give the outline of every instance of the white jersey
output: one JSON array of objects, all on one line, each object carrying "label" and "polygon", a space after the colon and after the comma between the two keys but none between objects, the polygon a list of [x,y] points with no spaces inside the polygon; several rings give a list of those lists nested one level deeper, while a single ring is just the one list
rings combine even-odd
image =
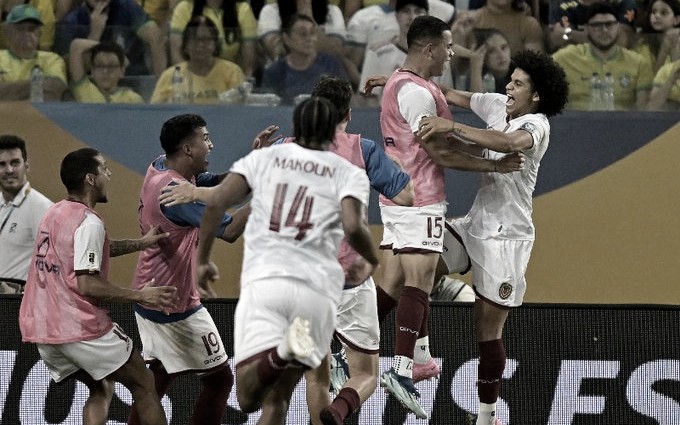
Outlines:
[{"label": "white jersey", "polygon": [[[523,171],[504,174],[496,173],[482,173],[481,184],[471,209],[463,220],[462,225],[471,236],[481,239],[491,238],[517,240],[534,240],[535,232],[532,217],[532,198],[541,159],[548,148],[550,131],[550,127],[547,117],[542,114],[527,114],[507,122],[506,105],[506,96],[499,94],[487,94],[475,93],[471,100],[471,109],[485,122],[489,128],[507,133],[521,129],[530,133],[533,139],[533,146],[523,151],[525,162]],[[485,150],[484,154],[486,158],[497,159],[506,154]]]},{"label": "white jersey", "polygon": [[0,194],[0,245],[2,253],[0,257],[0,279],[5,278],[26,281],[28,270],[40,221],[44,213],[53,204],[50,200],[36,190],[31,188],[27,181],[12,201],[6,202],[2,194]]},{"label": "white jersey", "polygon": [[[377,75],[390,75],[397,69],[403,66],[405,60],[407,55],[405,51],[392,42],[382,44],[378,44],[366,47],[359,85],[360,90],[363,94],[365,84],[369,77]],[[449,87],[453,87],[452,74],[450,66],[450,62],[446,61],[442,76],[430,78],[435,83]],[[378,87],[373,89],[372,93],[381,97],[382,93],[382,87]]]},{"label": "white jersey", "polygon": [[[394,37],[399,35],[399,26],[396,17],[396,12],[386,4],[365,7],[357,11],[350,19],[347,25],[347,42],[357,45],[369,46],[375,43],[381,43]],[[455,10],[453,5],[441,0],[429,0],[429,15],[436,17],[448,23],[453,20]]]},{"label": "white jersey", "polygon": [[[269,33],[281,33],[282,24],[278,4],[274,3],[264,5],[258,18],[257,32],[260,39]],[[344,41],[346,36],[346,28],[343,14],[339,7],[335,5],[328,5],[328,12],[325,24],[321,26],[324,32],[328,36],[334,36],[339,38]]]},{"label": "white jersey", "polygon": [[265,149],[256,150],[234,163],[230,171],[242,175],[247,181],[252,190],[251,211],[244,233],[244,255],[241,280],[242,289],[255,280],[274,277],[283,277],[301,281],[334,301],[338,302],[344,283],[344,273],[337,259],[338,248],[344,235],[341,220],[341,200],[346,197],[354,197],[367,206],[369,195],[369,183],[365,171],[359,168],[332,152],[307,149],[293,143],[285,143]]}]

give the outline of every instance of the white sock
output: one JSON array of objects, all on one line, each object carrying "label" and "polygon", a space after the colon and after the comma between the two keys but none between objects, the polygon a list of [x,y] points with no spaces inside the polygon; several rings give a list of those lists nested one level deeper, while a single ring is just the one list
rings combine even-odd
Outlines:
[{"label": "white sock", "polygon": [[429,336],[425,336],[416,340],[415,350],[414,351],[414,362],[420,364],[424,364],[428,362],[432,357],[429,349]]},{"label": "white sock", "polygon": [[398,355],[394,357],[393,368],[397,374],[405,377],[412,378],[412,374],[413,360],[405,356]]},{"label": "white sock", "polygon": [[496,418],[496,403],[489,404],[480,402],[479,409],[479,413],[477,418],[476,425],[494,425]]}]

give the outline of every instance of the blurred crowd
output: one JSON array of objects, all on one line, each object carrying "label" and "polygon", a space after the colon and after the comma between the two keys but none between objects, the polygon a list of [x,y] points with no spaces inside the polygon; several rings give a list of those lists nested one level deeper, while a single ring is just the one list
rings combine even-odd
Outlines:
[{"label": "blurred crowd", "polygon": [[364,93],[364,82],[372,75],[388,75],[402,64],[406,56],[408,27],[417,16],[429,14],[451,25],[454,56],[437,83],[464,90],[505,92],[513,53],[525,49],[548,51],[565,70],[570,84],[569,110],[679,110],[680,102],[680,0],[450,0],[154,0],[0,0],[0,101],[24,100],[99,103],[239,103],[292,104],[309,95],[321,76],[332,75],[349,79],[355,88],[354,106],[378,106],[381,92]]}]

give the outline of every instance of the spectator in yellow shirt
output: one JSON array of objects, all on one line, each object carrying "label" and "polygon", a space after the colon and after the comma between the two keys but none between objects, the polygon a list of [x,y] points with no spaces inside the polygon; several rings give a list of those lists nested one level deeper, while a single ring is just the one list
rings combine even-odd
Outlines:
[{"label": "spectator in yellow shirt", "polygon": [[44,77],[44,100],[49,101],[59,101],[67,87],[66,70],[66,65],[63,59],[55,53],[38,50],[38,46],[43,22],[37,9],[27,4],[22,4],[14,7],[7,17],[5,29],[8,41],[8,49],[0,51],[0,100],[28,100],[30,93],[30,74],[36,64],[42,69]]},{"label": "spectator in yellow shirt", "polygon": [[210,19],[217,27],[222,58],[238,64],[248,77],[252,77],[259,66],[256,50],[257,36],[257,21],[250,6],[247,1],[225,0],[182,0],[174,8],[170,24],[170,52],[171,64],[178,64],[184,59],[181,48],[183,31],[191,19],[196,16],[204,16]]},{"label": "spectator in yellow shirt", "polygon": [[202,103],[206,104],[219,102],[219,94],[234,88],[245,80],[245,76],[239,65],[219,57],[221,48],[218,29],[212,20],[204,16],[194,16],[184,30],[181,49],[185,61],[170,67],[162,73],[155,87],[150,103],[164,103],[171,102],[173,97],[172,77],[178,66],[182,75],[181,91],[180,96],[183,103]]},{"label": "spectator in yellow shirt", "polygon": [[[119,45],[111,42],[101,42],[85,39],[76,39],[71,42],[69,58],[69,66],[71,81],[71,91],[75,100],[82,103],[144,103],[143,97],[128,87],[117,85],[125,74],[125,69],[128,62],[122,49]],[[90,70],[89,76],[86,71],[88,62]]]}]

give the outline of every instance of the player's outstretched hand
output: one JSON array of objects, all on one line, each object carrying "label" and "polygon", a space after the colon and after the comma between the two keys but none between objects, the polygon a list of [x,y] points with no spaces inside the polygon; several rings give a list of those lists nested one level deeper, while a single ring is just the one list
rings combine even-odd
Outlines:
[{"label": "player's outstretched hand", "polygon": [[499,173],[508,173],[522,170],[524,167],[525,158],[524,154],[519,152],[516,152],[505,155],[502,159],[496,160],[495,171]]},{"label": "player's outstretched hand", "polygon": [[279,139],[279,135],[275,136],[275,133],[279,130],[279,126],[274,125],[270,125],[256,135],[252,145],[253,150],[261,148],[270,146]]},{"label": "player's outstretched hand", "polygon": [[160,204],[169,207],[176,205],[190,203],[196,201],[195,194],[196,186],[185,180],[173,179],[171,183],[162,188],[159,197]]},{"label": "player's outstretched hand", "polygon": [[364,86],[364,91],[366,95],[371,95],[374,88],[379,87],[383,87],[387,83],[388,77],[383,75],[376,75],[368,78]]},{"label": "player's outstretched hand", "polygon": [[436,116],[422,118],[419,123],[419,128],[416,134],[421,140],[425,141],[437,134],[446,133],[453,131],[453,121],[448,119]]},{"label": "player's outstretched hand", "polygon": [[173,286],[155,286],[155,280],[153,279],[147,283],[140,291],[142,299],[140,303],[142,305],[154,308],[158,308],[165,312],[175,307],[178,298],[177,295],[177,288]]},{"label": "player's outstretched hand", "polygon": [[197,288],[201,298],[216,298],[217,296],[216,292],[212,286],[212,283],[220,278],[218,269],[214,262],[210,261],[206,264],[199,263],[197,266]]},{"label": "player's outstretched hand", "polygon": [[161,240],[169,237],[169,233],[165,232],[161,233],[157,227],[153,226],[146,234],[142,236],[139,240],[141,244],[141,249],[145,249],[156,244]]}]

